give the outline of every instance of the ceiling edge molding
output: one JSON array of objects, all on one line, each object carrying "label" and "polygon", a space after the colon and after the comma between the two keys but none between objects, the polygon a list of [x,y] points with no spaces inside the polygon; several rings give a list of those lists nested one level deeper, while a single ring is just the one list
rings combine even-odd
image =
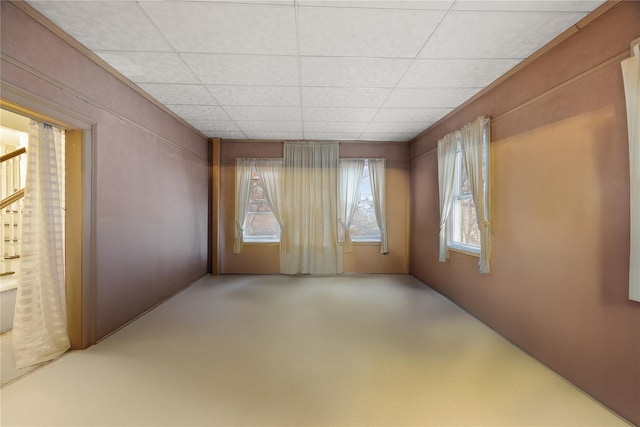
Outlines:
[{"label": "ceiling edge molding", "polygon": [[162,104],[121,73],[104,61],[97,55],[77,40],[63,30],[45,16],[23,0],[9,0],[9,2],[43,26],[83,55],[103,69],[108,73],[143,97],[161,110],[177,120],[182,124],[192,130],[206,140],[210,139],[209,138],[182,118]]},{"label": "ceiling edge molding", "polygon": [[448,120],[456,114],[495,88],[530,64],[556,46],[585,27],[599,17],[624,0],[607,0],[607,1],[576,23],[542,47],[480,91],[456,108],[411,139],[408,144],[412,144],[426,134],[432,129]]}]

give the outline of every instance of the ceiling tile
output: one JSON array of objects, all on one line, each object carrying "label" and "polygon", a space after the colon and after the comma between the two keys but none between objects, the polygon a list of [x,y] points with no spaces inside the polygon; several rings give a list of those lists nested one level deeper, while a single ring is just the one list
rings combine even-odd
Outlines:
[{"label": "ceiling tile", "polygon": [[413,10],[341,8],[299,7],[300,54],[314,56],[396,57],[414,58],[445,14],[441,11],[419,11]]},{"label": "ceiling tile", "polygon": [[308,140],[334,141],[339,140],[358,140],[361,133],[359,132],[354,133],[348,132],[309,132],[305,131],[304,138]]},{"label": "ceiling tile", "polygon": [[309,132],[324,132],[347,133],[360,133],[364,131],[368,124],[368,122],[310,122],[304,121],[304,127],[305,135]]},{"label": "ceiling tile", "polygon": [[329,107],[303,107],[303,116],[305,121],[322,121],[326,122],[343,121],[362,121],[367,122],[371,120],[378,110],[375,108],[351,108]]},{"label": "ceiling tile", "polygon": [[31,5],[91,50],[161,51],[168,51],[172,49],[157,29],[146,17],[135,2],[124,1],[31,1]]},{"label": "ceiling tile", "polygon": [[491,0],[487,1],[479,0],[457,0],[452,10],[461,10],[484,11],[488,10],[499,11],[549,11],[590,12],[605,2],[605,0],[598,1],[584,0],[564,0],[560,1],[534,0]]},{"label": "ceiling tile", "polygon": [[363,141],[409,141],[415,137],[418,133],[363,133],[359,139]]},{"label": "ceiling tile", "polygon": [[422,59],[414,62],[397,86],[400,87],[485,87],[519,63],[520,59]]},{"label": "ceiling tile", "polygon": [[380,106],[388,96],[390,89],[354,88],[327,88],[303,87],[302,92],[303,106],[336,107],[362,107],[375,108]]},{"label": "ceiling tile", "polygon": [[375,116],[375,121],[400,122],[416,122],[433,123],[443,117],[450,112],[453,111],[453,108],[381,108]]},{"label": "ceiling tile", "polygon": [[138,84],[141,88],[163,104],[183,104],[206,105],[217,105],[216,101],[203,85],[172,84],[142,83]]},{"label": "ceiling tile", "polygon": [[431,123],[425,122],[385,122],[377,121],[369,124],[369,125],[366,129],[366,134],[373,133],[411,133],[416,134],[425,130]]},{"label": "ceiling tile", "polygon": [[298,73],[298,59],[294,56],[235,55],[201,54],[186,53],[181,56],[201,80],[204,84],[235,85],[298,86],[299,82]]},{"label": "ceiling tile", "polygon": [[277,140],[303,140],[303,132],[245,132],[248,138],[251,139]]},{"label": "ceiling tile", "polygon": [[267,121],[263,120],[261,121],[238,121],[236,122],[242,131],[247,132],[302,132],[302,121]]},{"label": "ceiling tile", "polygon": [[279,120],[288,121],[302,120],[301,108],[297,107],[259,107],[237,106],[226,106],[225,110],[233,120],[240,121],[258,121],[262,120],[273,121]]},{"label": "ceiling tile", "polygon": [[430,88],[412,89],[400,88],[393,91],[384,105],[385,108],[402,107],[431,108],[455,108],[479,91],[482,88]]},{"label": "ceiling tile", "polygon": [[298,5],[303,6],[338,7],[363,8],[418,9],[429,10],[448,10],[454,2],[454,0],[298,0]]},{"label": "ceiling tile", "polygon": [[174,47],[182,52],[236,53],[257,54],[277,54],[284,55],[297,53],[295,13],[294,8],[277,5],[258,5],[228,4],[197,2],[145,2],[140,4]]},{"label": "ceiling tile", "polygon": [[[221,107],[217,106],[186,105],[167,105],[167,107],[186,120],[191,122],[192,120],[197,121],[207,121],[209,120],[219,121],[231,120],[225,111]],[[206,127],[210,129],[213,127]]]},{"label": "ceiling tile", "polygon": [[240,132],[242,131],[238,125],[234,121],[226,120],[218,120],[213,122],[213,124],[205,127],[200,127],[197,129],[205,129],[210,131],[225,132]]},{"label": "ceiling tile", "polygon": [[246,135],[242,132],[224,132],[212,130],[205,130],[201,132],[208,137],[212,138],[229,139],[247,139]]},{"label": "ceiling tile", "polygon": [[139,83],[200,83],[197,79],[176,53],[150,52],[129,52],[107,51],[96,51],[95,53],[121,73],[134,82]]},{"label": "ceiling tile", "polygon": [[421,58],[515,58],[524,59],[582,18],[585,13],[519,12],[477,12],[458,11],[449,13],[425,46],[420,54]]},{"label": "ceiling tile", "polygon": [[221,105],[236,105],[259,106],[299,106],[301,102],[300,99],[300,91],[298,87],[273,86],[219,86],[209,85],[208,88],[211,93]]},{"label": "ceiling tile", "polygon": [[301,57],[301,81],[303,86],[359,87],[394,87],[412,62],[410,59],[389,59],[329,57]]}]

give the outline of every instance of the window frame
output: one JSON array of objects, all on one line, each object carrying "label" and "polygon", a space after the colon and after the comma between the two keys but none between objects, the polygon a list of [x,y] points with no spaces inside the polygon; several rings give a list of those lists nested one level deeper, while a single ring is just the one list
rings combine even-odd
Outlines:
[{"label": "window frame", "polygon": [[[475,245],[467,243],[454,239],[460,232],[462,217],[458,202],[462,200],[470,200],[474,204],[472,192],[462,193],[462,176],[465,170],[468,172],[463,156],[461,143],[458,139],[457,143],[454,173],[454,193],[451,208],[446,227],[448,249],[478,257],[480,257],[481,249],[481,243]],[[487,186],[489,171],[487,167],[488,163],[489,147],[489,134],[488,123],[485,123],[483,130],[483,159],[482,170],[484,186],[483,190],[486,201],[489,196],[489,189]],[[479,226],[476,215],[476,223],[479,231]],[[485,204],[485,209],[487,208],[487,204]]]},{"label": "window frame", "polygon": [[[349,228],[352,244],[368,244],[381,243],[382,234],[378,225],[377,220],[377,216],[374,209],[374,216],[376,220],[376,228],[379,234],[375,235],[358,236],[353,234],[351,227],[353,226],[353,217]],[[361,178],[361,185],[364,178],[365,168],[367,169],[367,173],[369,174],[369,159],[363,159],[364,163],[363,174]],[[355,209],[356,209],[362,200],[358,200],[356,204]],[[371,180],[370,175],[368,175],[369,184],[371,187]],[[355,218],[355,211],[354,216]]]},{"label": "window frame", "polygon": [[[244,222],[242,226],[243,232],[243,243],[256,244],[265,243],[269,244],[280,243],[280,228],[272,211],[266,212],[257,212],[249,211],[249,206],[251,206],[252,202],[258,201],[267,203],[271,209],[270,202],[266,198],[260,199],[252,199],[251,197],[252,191],[250,190],[248,194],[249,199],[248,200],[247,211]],[[258,236],[246,235],[247,227],[247,222],[249,219],[249,215],[269,215],[273,216],[277,227],[275,235],[265,236],[267,235]],[[258,172],[254,164],[251,164],[252,172],[250,181],[250,185],[252,185],[253,181],[257,181],[265,193],[265,191],[262,182],[262,178]],[[258,177],[253,179],[254,174]]]}]

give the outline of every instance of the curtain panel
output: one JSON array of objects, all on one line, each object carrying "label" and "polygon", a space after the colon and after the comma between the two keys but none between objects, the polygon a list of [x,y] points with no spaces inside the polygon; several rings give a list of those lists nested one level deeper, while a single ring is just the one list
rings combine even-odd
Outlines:
[{"label": "curtain panel", "polygon": [[630,172],[630,260],[629,283],[629,299],[640,302],[640,45],[636,44],[633,48],[633,53],[632,57],[622,62],[622,67],[627,113]]},{"label": "curtain panel", "polygon": [[360,183],[361,183],[365,160],[361,159],[346,159],[339,162],[339,209],[338,213],[339,233],[339,242],[343,242],[343,247],[344,253],[352,253],[353,249],[351,237],[349,229],[351,225],[355,210],[360,194]]},{"label": "curtain panel", "polygon": [[286,226],[286,243],[288,251],[280,254],[281,272],[285,274],[308,274],[333,275],[342,272],[342,252],[338,247],[338,223],[337,219],[338,201],[338,158],[339,148],[337,142],[284,142],[284,163],[286,171],[284,178],[284,207],[282,212],[283,222]]},{"label": "curtain panel", "polygon": [[14,324],[12,334],[17,367],[21,368],[54,359],[70,348],[70,341],[67,333],[64,261],[64,170],[63,166],[64,152],[60,130],[44,124],[31,121],[27,154],[27,171],[24,202],[21,267],[16,298]]},{"label": "curtain panel", "polygon": [[380,231],[381,245],[381,253],[386,254],[389,252],[388,247],[386,210],[386,159],[369,159],[369,171],[377,223]]},{"label": "curtain panel", "polygon": [[235,192],[236,196],[235,205],[235,223],[233,253],[241,253],[243,246],[243,228],[247,213],[251,180],[252,167],[253,163],[252,159],[242,159],[236,159],[236,171]]},{"label": "curtain panel", "polygon": [[439,193],[440,220],[439,225],[439,262],[445,262],[448,260],[449,256],[446,227],[453,200],[454,182],[455,164],[457,145],[457,138],[456,133],[451,133],[446,135],[438,141],[437,150],[438,177]]},{"label": "curtain panel", "polygon": [[490,272],[489,264],[492,244],[491,236],[489,184],[490,158],[483,139],[486,117],[480,117],[465,126],[460,130],[460,138],[463,154],[467,168],[480,234],[480,252],[479,269],[481,273],[486,274]]}]

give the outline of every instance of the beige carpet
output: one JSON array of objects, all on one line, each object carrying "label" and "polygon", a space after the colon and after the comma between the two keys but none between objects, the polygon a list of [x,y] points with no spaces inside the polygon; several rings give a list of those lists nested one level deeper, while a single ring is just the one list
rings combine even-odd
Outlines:
[{"label": "beige carpet", "polygon": [[441,296],[405,274],[337,277],[228,276],[204,279],[89,350],[73,352],[1,389],[1,425],[75,426],[101,425],[118,426],[246,425],[259,426],[479,426],[604,426],[627,425],[619,418]]}]

